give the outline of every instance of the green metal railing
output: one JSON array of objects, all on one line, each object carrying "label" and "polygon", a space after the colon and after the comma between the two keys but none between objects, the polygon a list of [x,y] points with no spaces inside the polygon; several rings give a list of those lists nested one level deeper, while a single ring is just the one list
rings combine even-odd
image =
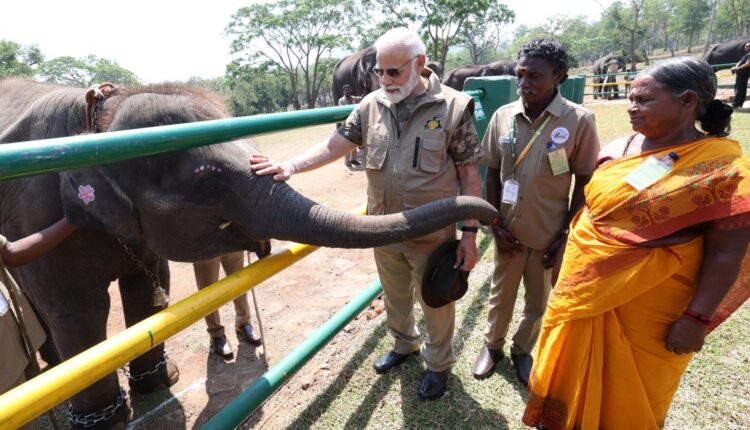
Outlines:
[{"label": "green metal railing", "polygon": [[356,105],[341,106],[209,121],[88,135],[83,135],[0,145],[0,179],[11,179],[102,164],[229,141],[251,135],[335,122],[345,119]]},{"label": "green metal railing", "polygon": [[252,385],[238,396],[203,426],[202,429],[231,429],[239,426],[289,379],[340,331],[363,309],[382,292],[382,286],[378,280],[368,286],[365,290],[342,308],[331,318],[265,373]]}]

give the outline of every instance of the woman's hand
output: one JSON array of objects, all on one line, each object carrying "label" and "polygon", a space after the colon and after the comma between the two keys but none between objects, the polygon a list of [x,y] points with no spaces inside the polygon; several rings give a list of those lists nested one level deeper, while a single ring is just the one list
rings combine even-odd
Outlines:
[{"label": "woman's hand", "polygon": [[686,315],[683,315],[670,325],[666,340],[665,347],[667,350],[676,354],[681,354],[697,352],[701,350],[704,343],[706,331],[706,325]]},{"label": "woman's hand", "polygon": [[273,179],[276,181],[287,181],[295,172],[293,164],[289,162],[278,163],[263,155],[251,155],[249,161],[251,164],[251,168],[257,175],[263,175],[274,174]]}]

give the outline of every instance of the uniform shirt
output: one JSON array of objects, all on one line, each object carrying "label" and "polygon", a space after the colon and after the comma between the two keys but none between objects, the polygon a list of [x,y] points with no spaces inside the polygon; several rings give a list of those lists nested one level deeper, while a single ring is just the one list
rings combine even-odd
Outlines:
[{"label": "uniform shirt", "polygon": [[[540,117],[533,121],[526,115],[521,99],[501,107],[492,116],[482,143],[484,157],[483,164],[499,171],[501,187],[514,176],[514,161],[509,142],[511,123],[515,118],[515,153],[518,158],[532,136],[550,114],[549,121],[515,171],[515,180],[520,183],[516,205],[501,203],[500,212],[504,227],[525,245],[533,249],[546,249],[561,232],[567,219],[572,175],[591,175],[597,166],[597,158],[600,148],[593,113],[576,104],[563,99],[559,91]],[[553,176],[546,144],[554,141],[558,148],[563,144],[567,156],[570,172]]]},{"label": "uniform shirt", "polygon": [[[482,150],[472,118],[471,111],[465,110],[460,123],[448,142],[448,152],[455,165],[462,165],[477,162],[482,158]],[[342,126],[338,129],[338,133],[351,142],[359,146],[363,145],[360,112],[356,107]],[[402,130],[424,94],[413,97],[409,97],[396,104],[398,128]]]},{"label": "uniform shirt", "polygon": [[[24,342],[14,312],[13,306],[9,299],[5,277],[0,274],[0,394],[10,389],[23,373],[29,361]],[[42,345],[45,339],[45,334],[38,320],[26,298],[22,296],[19,304],[35,351]],[[8,240],[0,234],[0,248],[5,247]],[[1,259],[0,260],[0,271],[6,272],[6,277],[10,277]]]}]

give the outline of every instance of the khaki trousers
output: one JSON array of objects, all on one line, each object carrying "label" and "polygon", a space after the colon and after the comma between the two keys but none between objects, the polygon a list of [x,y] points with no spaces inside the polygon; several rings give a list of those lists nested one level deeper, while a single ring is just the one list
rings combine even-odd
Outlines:
[{"label": "khaki trousers", "polygon": [[416,325],[413,311],[415,298],[419,301],[423,310],[427,332],[422,353],[428,369],[438,372],[448,370],[455,360],[452,348],[452,342],[455,324],[455,303],[453,302],[439,308],[432,308],[424,304],[421,294],[421,283],[429,255],[388,251],[382,248],[375,248],[374,253],[380,281],[383,287],[387,323],[390,334],[395,338],[394,353],[407,354],[420,349],[421,337]]},{"label": "khaki trousers", "polygon": [[[197,286],[200,290],[217,281],[219,277],[219,263],[222,266],[226,275],[239,271],[244,267],[244,251],[237,251],[239,252],[230,253],[214,259],[195,263],[193,265]],[[250,308],[246,292],[235,299],[234,298],[235,317],[236,325],[240,325],[251,322]],[[211,337],[219,337],[224,335],[224,327],[221,323],[220,315],[218,309],[205,317],[208,332]]]},{"label": "khaki trousers", "polygon": [[499,256],[496,249],[495,268],[493,274],[488,316],[488,327],[485,333],[485,343],[489,349],[501,349],[504,345],[510,322],[512,317],[519,286],[522,278],[525,286],[524,307],[519,326],[512,340],[511,353],[516,354],[529,354],[534,347],[539,335],[543,316],[551,289],[551,269],[544,269],[542,263],[542,256],[545,250],[537,250],[523,246],[522,251],[511,257]]}]

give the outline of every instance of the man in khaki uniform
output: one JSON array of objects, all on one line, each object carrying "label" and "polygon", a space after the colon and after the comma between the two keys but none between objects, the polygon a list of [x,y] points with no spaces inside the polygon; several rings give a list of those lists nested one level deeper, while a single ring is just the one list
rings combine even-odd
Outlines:
[{"label": "man in khaki uniform", "polygon": [[[567,78],[568,55],[559,43],[547,40],[535,40],[521,48],[516,72],[519,100],[499,108],[492,117],[482,144],[487,167],[486,188],[488,201],[497,207],[501,216],[501,224],[493,226],[496,254],[484,347],[477,358],[473,373],[479,380],[491,375],[495,365],[503,356],[503,349],[521,278],[525,285],[524,308],[519,327],[513,338],[511,358],[519,380],[526,386],[532,363],[530,353],[537,340],[551,287],[551,268],[563,251],[569,223],[583,203],[583,190],[595,169],[599,146],[593,113],[562,98],[557,88]],[[572,198],[569,202],[572,175],[576,178]]]},{"label": "man in khaki uniform", "polygon": [[[219,265],[221,264],[227,276],[240,270],[244,267],[244,251],[236,251],[210,260],[193,263],[195,277],[198,290],[201,290],[218,281],[219,275]],[[256,333],[251,323],[251,313],[247,293],[243,293],[233,300],[235,312],[235,328],[238,340],[243,340],[255,346],[262,345],[260,334]],[[210,338],[210,350],[224,359],[232,359],[234,354],[230,343],[225,334],[225,328],[221,323],[219,308],[205,317],[207,328]]]},{"label": "man in khaki uniform", "polygon": [[[287,180],[293,173],[308,171],[335,160],[359,145],[365,150],[365,165],[368,178],[368,214],[383,215],[413,208],[441,198],[456,196],[459,189],[463,195],[479,196],[481,186],[477,161],[481,156],[481,149],[471,117],[473,107],[471,97],[441,85],[434,73],[425,67],[425,46],[415,32],[400,27],[387,32],[375,43],[377,64],[374,71],[380,78],[381,89],[367,95],[351,114],[343,126],[326,141],[285,163],[277,164],[261,156],[251,158],[252,168],[260,174],[273,173],[276,180]],[[449,370],[454,360],[452,346],[455,318],[455,304],[451,303],[439,308],[425,306],[419,289],[429,254],[442,243],[455,236],[455,226],[451,226],[418,239],[375,249],[375,260],[384,290],[388,327],[395,340],[394,348],[374,364],[377,373],[387,373],[419,349],[421,341],[415,322],[413,311],[415,296],[422,306],[427,330],[423,354],[428,369],[420,384],[418,394],[421,399],[434,399],[440,397],[446,389]],[[470,271],[476,263],[476,220],[467,220],[455,260],[462,270]]]}]

